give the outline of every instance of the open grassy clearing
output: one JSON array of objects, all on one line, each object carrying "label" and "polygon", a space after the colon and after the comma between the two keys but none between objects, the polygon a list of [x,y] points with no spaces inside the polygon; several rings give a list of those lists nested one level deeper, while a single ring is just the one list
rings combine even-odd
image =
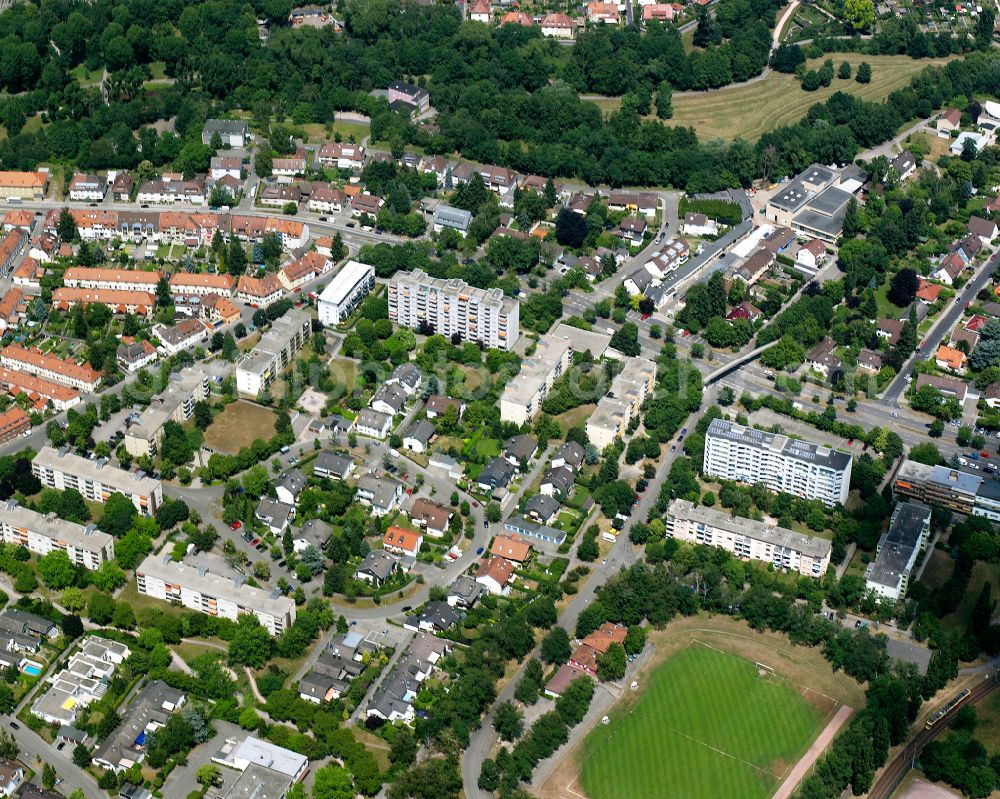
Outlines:
[{"label": "open grassy clearing", "polygon": [[[872,81],[866,85],[856,83],[853,78],[846,80],[835,78],[830,86],[811,92],[803,91],[794,75],[772,72],[764,79],[748,85],[718,89],[696,94],[675,95],[673,99],[673,117],[667,124],[694,127],[702,141],[714,139],[730,139],[740,136],[752,141],[776,127],[793,123],[802,118],[813,104],[824,101],[837,91],[844,91],[865,100],[879,101],[908,84],[914,74],[931,65],[942,65],[951,59],[931,59],[915,60],[905,56],[868,56],[854,53],[830,54],[836,68],[844,60],[852,65],[852,73],[862,61],[868,61],[873,67]],[[619,98],[603,98],[595,102],[607,113],[621,106]],[[810,68],[820,67],[825,59],[814,59],[807,62]]]},{"label": "open grassy clearing", "polygon": [[331,124],[329,136],[326,124],[316,123],[310,123],[299,126],[308,134],[310,142],[324,142],[328,140],[333,140],[334,136],[339,133],[342,141],[347,142],[353,137],[355,141],[359,143],[371,134],[369,126],[361,123],[342,121],[337,121]]},{"label": "open grassy clearing", "polygon": [[790,682],[761,674],[752,662],[692,640],[690,646],[671,657],[651,675],[642,698],[626,712],[623,707],[608,726],[598,726],[585,740],[581,782],[590,799],[611,799],[622,795],[683,797],[736,796],[749,798],[769,796],[817,733],[825,715],[822,709],[809,703]]},{"label": "open grassy clearing", "polygon": [[211,425],[205,432],[204,442],[206,446],[217,451],[235,455],[242,447],[250,445],[257,438],[268,440],[273,436],[276,415],[273,410],[242,401],[230,403],[214,420]]}]

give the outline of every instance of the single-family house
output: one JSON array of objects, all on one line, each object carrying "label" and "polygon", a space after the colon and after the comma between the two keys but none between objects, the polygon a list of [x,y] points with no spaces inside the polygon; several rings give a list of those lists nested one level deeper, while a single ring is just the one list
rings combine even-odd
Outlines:
[{"label": "single-family house", "polygon": [[994,221],[985,219],[977,216],[972,216],[969,221],[968,225],[968,229],[970,233],[978,237],[983,244],[987,245],[991,244],[998,234],[998,229],[997,225]]},{"label": "single-family house", "polygon": [[702,237],[709,236],[715,236],[718,231],[718,224],[716,220],[708,218],[705,214],[688,212],[684,216],[682,232],[686,235]]},{"label": "single-family house", "polygon": [[355,421],[354,429],[358,434],[381,440],[387,438],[392,427],[393,415],[371,408],[364,408],[358,414]]},{"label": "single-family house", "polygon": [[514,567],[511,562],[501,557],[491,557],[482,561],[476,575],[476,582],[484,586],[486,590],[495,595],[506,595],[509,591],[510,584],[514,578]]},{"label": "single-family house", "polygon": [[290,505],[295,505],[301,492],[307,484],[307,480],[304,474],[298,469],[292,469],[281,475],[275,485],[276,495],[278,500]]},{"label": "single-family house", "polygon": [[559,466],[551,469],[545,473],[540,484],[539,489],[541,494],[549,496],[564,496],[568,497],[572,490],[575,480],[575,476],[572,470],[565,466]]},{"label": "single-family house", "polygon": [[553,496],[540,493],[534,496],[527,501],[523,508],[523,514],[528,518],[538,523],[547,525],[555,519],[560,509],[560,504]]},{"label": "single-family house", "polygon": [[936,123],[936,129],[940,137],[949,138],[952,133],[960,129],[961,119],[961,112],[957,109],[949,109],[941,114]]},{"label": "single-family house", "polygon": [[261,497],[255,512],[255,518],[266,526],[274,534],[279,536],[284,533],[295,513],[295,506],[266,497]]},{"label": "single-family house", "polygon": [[585,460],[585,451],[583,446],[575,441],[568,441],[559,446],[555,451],[551,460],[551,466],[554,468],[566,467],[575,472],[582,466]]},{"label": "single-family house", "polygon": [[951,370],[960,373],[964,373],[967,360],[967,355],[959,349],[943,344],[939,346],[935,356],[935,362],[938,368]]},{"label": "single-family house", "polygon": [[523,537],[516,533],[511,534],[500,534],[495,537],[490,550],[491,554],[519,564],[526,562],[530,556],[531,544]]},{"label": "single-family house", "polygon": [[819,239],[812,239],[801,246],[796,255],[796,264],[801,270],[809,275],[814,275],[826,259],[827,255],[826,243]]},{"label": "single-family house", "polygon": [[377,586],[382,586],[398,568],[398,561],[384,550],[371,550],[364,558],[356,570],[354,575],[356,579],[363,580]]},{"label": "single-family house", "polygon": [[427,418],[432,419],[445,414],[449,408],[454,408],[458,419],[460,419],[465,410],[465,403],[458,399],[439,394],[429,395],[426,401],[424,409]]},{"label": "single-family house", "polygon": [[402,441],[403,447],[417,453],[421,453],[425,452],[429,443],[435,434],[435,428],[427,419],[419,419],[412,423],[403,436]]},{"label": "single-family house", "polygon": [[429,535],[433,537],[441,537],[448,531],[454,512],[451,508],[426,498],[421,497],[414,500],[408,515],[413,523],[422,529]]},{"label": "single-family house", "polygon": [[391,553],[403,556],[416,557],[423,542],[423,536],[418,532],[394,525],[388,529],[383,538],[383,548]]},{"label": "single-family house", "polygon": [[491,493],[499,489],[506,489],[515,476],[515,467],[502,457],[494,457],[482,468],[476,480],[478,486],[483,492]]},{"label": "single-family house", "polygon": [[460,575],[448,588],[446,600],[449,605],[466,609],[472,609],[485,590],[484,585],[468,575]]},{"label": "single-family house", "polygon": [[507,439],[503,444],[503,457],[514,467],[520,469],[520,464],[525,463],[531,460],[537,450],[537,440],[528,434],[519,434]]}]

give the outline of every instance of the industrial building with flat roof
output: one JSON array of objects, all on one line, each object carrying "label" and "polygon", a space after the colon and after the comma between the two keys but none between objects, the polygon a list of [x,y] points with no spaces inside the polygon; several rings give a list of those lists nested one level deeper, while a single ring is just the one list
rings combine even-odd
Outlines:
[{"label": "industrial building with flat roof", "polygon": [[274,381],[291,363],[296,355],[303,347],[311,332],[311,316],[304,311],[292,309],[280,318],[274,321],[270,330],[259,341],[249,356],[239,363],[236,370],[237,388],[240,394],[256,396],[271,385]]},{"label": "industrial building with flat roof", "polygon": [[506,385],[500,399],[500,419],[520,425],[532,419],[540,411],[542,402],[556,380],[562,375],[572,362],[573,347],[569,338],[550,334],[539,339],[534,354],[522,360],[520,371]]},{"label": "industrial building with flat roof", "polygon": [[0,533],[4,542],[26,547],[30,551],[43,556],[53,551],[60,550],[65,552],[73,564],[82,566],[92,571],[97,570],[104,562],[112,560],[115,555],[113,536],[99,530],[92,524],[85,526],[61,519],[53,513],[43,514],[20,505],[12,498],[0,504]]},{"label": "industrial building with flat roof", "polygon": [[706,432],[703,470],[706,475],[748,484],[762,483],[775,492],[785,492],[807,499],[818,499],[830,506],[847,501],[853,456],[827,447],[752,428],[721,419],[714,419]]},{"label": "industrial building with flat roof", "polygon": [[848,203],[862,184],[851,171],[840,172],[814,163],[790,182],[777,190],[766,205],[766,217],[782,225],[792,228],[797,234],[834,243],[841,233]]},{"label": "industrial building with flat roof", "polygon": [[449,338],[455,334],[463,341],[478,342],[489,348],[512,350],[519,336],[519,302],[504,295],[500,288],[482,289],[473,287],[459,278],[434,278],[418,268],[410,272],[397,272],[387,283],[389,318],[394,323],[413,329],[436,333]]},{"label": "industrial building with flat roof", "polygon": [[205,566],[196,568],[174,561],[169,557],[150,554],[136,570],[136,580],[139,593],[161,600],[175,602],[199,612],[236,621],[241,614],[253,613],[271,635],[278,635],[293,623],[296,616],[295,603],[276,589],[269,591],[247,585],[243,576],[233,579],[211,573]]},{"label": "industrial building with flat roof", "polygon": [[893,512],[888,530],[878,542],[876,559],[870,563],[865,572],[866,586],[884,598],[895,601],[905,595],[910,574],[916,563],[920,552],[927,547],[930,535],[931,509],[908,502],[900,502]]},{"label": "industrial building with flat roof", "polygon": [[777,569],[784,569],[815,578],[822,577],[828,569],[831,555],[831,544],[828,540],[803,535],[779,526],[751,519],[732,516],[728,513],[696,505],[686,500],[678,498],[672,501],[665,518],[667,535],[683,541],[720,547],[741,558],[772,563]]},{"label": "industrial building with flat roof", "polygon": [[60,490],[76,489],[85,499],[103,504],[114,493],[120,493],[130,500],[140,512],[146,515],[154,515],[163,502],[162,485],[160,481],[146,476],[140,472],[135,473],[110,465],[107,459],[102,458],[94,460],[76,455],[67,446],[57,450],[50,446],[44,446],[32,460],[32,472],[41,482],[43,486]]}]

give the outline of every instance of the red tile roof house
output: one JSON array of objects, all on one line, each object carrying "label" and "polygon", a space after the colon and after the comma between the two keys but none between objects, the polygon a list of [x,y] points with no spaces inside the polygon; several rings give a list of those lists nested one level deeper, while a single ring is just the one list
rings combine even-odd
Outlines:
[{"label": "red tile roof house", "polygon": [[946,285],[951,286],[958,278],[966,268],[966,263],[958,253],[952,252],[943,258],[932,276],[935,279]]},{"label": "red tile roof house", "polygon": [[396,526],[391,526],[384,535],[383,547],[386,551],[405,556],[416,557],[423,541],[423,537],[419,532]]},{"label": "red tile roof house", "polygon": [[544,36],[559,38],[569,39],[573,38],[575,31],[575,23],[568,15],[560,13],[549,13],[544,16],[541,21],[541,31]]},{"label": "red tile roof house", "polygon": [[761,317],[762,313],[756,306],[748,302],[744,302],[733,308],[725,318],[729,321],[734,321],[740,319],[745,319],[751,322],[755,322]]},{"label": "red tile roof house", "polygon": [[384,203],[383,199],[377,196],[369,194],[359,194],[352,199],[351,206],[351,212],[352,216],[357,217],[367,214],[370,216],[376,216]]},{"label": "red tile roof house", "polygon": [[916,297],[921,303],[930,305],[937,301],[943,289],[941,285],[932,284],[921,278],[919,287],[916,293]]},{"label": "red tile roof house", "polygon": [[989,322],[989,318],[979,314],[974,314],[965,325],[965,329],[973,332],[977,332]]},{"label": "red tile roof house", "polygon": [[589,645],[581,644],[571,655],[569,661],[569,665],[592,676],[596,677],[597,673],[597,658],[599,653]]}]

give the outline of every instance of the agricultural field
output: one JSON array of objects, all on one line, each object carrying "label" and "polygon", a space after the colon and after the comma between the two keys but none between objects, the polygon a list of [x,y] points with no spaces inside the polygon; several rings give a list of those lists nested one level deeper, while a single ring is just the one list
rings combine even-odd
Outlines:
[{"label": "agricultural field", "polygon": [[249,445],[256,439],[269,440],[274,434],[274,424],[276,415],[274,411],[248,402],[238,401],[229,404],[213,421],[210,427],[205,431],[204,444],[211,449],[222,453],[235,454],[243,447]]},{"label": "agricultural field", "polygon": [[[762,79],[743,85],[703,92],[678,93],[673,96],[673,116],[666,124],[695,127],[700,140],[743,138],[754,141],[776,127],[794,123],[804,116],[813,104],[824,101],[837,91],[843,91],[865,100],[880,101],[896,90],[906,86],[914,75],[928,66],[945,64],[950,59],[927,59],[915,60],[907,56],[869,56],[853,53],[829,54],[836,68],[844,60],[852,65],[852,73],[863,60],[872,64],[873,74],[870,84],[858,84],[853,78],[842,80],[835,77],[831,85],[813,92],[802,91],[796,76],[771,71]],[[602,98],[594,101],[607,113],[620,107],[620,98]],[[820,67],[825,59],[813,59],[808,62],[809,69]]]},{"label": "agricultural field", "polygon": [[611,799],[620,795],[673,797],[738,796],[750,799],[769,797],[819,729],[824,713],[808,703],[792,685],[767,673],[763,677],[752,662],[703,644],[693,643],[654,672],[642,699],[627,715],[618,714],[609,725],[597,727],[585,742],[586,758],[580,780],[590,799]]}]

